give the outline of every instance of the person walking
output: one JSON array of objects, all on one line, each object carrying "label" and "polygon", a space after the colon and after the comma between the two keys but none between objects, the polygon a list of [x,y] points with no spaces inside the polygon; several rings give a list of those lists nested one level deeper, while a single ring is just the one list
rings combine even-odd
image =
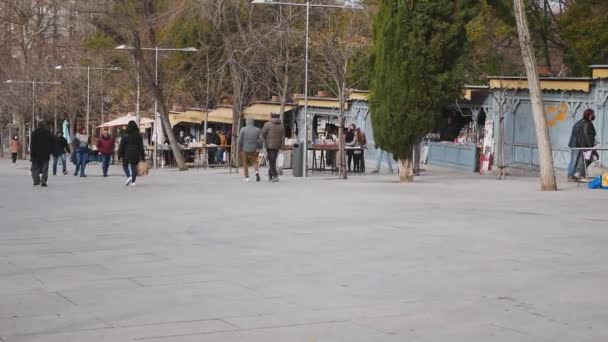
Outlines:
[{"label": "person walking", "polygon": [[77,176],[80,172],[80,177],[87,177],[85,172],[86,164],[88,163],[88,159],[90,150],[90,137],[86,133],[84,128],[74,137],[74,142],[76,157],[76,166],[74,176]]},{"label": "person walking", "polygon": [[63,136],[63,132],[57,132],[54,138],[53,157],[53,165],[52,169],[54,177],[57,173],[57,165],[60,159],[61,160],[62,166],[62,171],[65,176],[67,173],[67,165],[66,154],[70,152],[69,145],[67,141]]},{"label": "person walking", "polygon": [[249,165],[252,164],[255,171],[256,182],[260,182],[258,155],[263,142],[262,139],[261,130],[254,126],[254,118],[246,118],[246,126],[240,130],[238,142],[239,143],[238,147],[242,157],[243,163],[244,180],[249,183]]},{"label": "person walking", "polygon": [[[596,132],[592,122],[595,120],[595,112],[591,109],[586,109],[583,114],[583,118],[576,123],[573,127],[569,143],[569,147],[574,148],[595,147],[595,142]],[[580,181],[586,181],[586,174],[585,159],[583,151],[578,149],[571,150],[571,156],[568,168],[568,181]],[[579,175],[579,179],[575,175],[578,169]]]},{"label": "person walking", "polygon": [[277,167],[276,163],[279,151],[283,149],[285,142],[285,129],[281,121],[279,114],[271,114],[271,120],[265,124],[262,130],[262,134],[266,148],[269,165],[269,180],[273,182],[279,182]]},{"label": "person walking", "polygon": [[376,147],[376,154],[377,156],[376,167],[374,171],[371,172],[374,173],[379,173],[381,168],[383,158],[385,159],[388,166],[388,171],[391,175],[393,172],[393,166],[392,162],[393,160],[391,154],[377,146]]},{"label": "person walking", "polygon": [[137,166],[139,162],[145,160],[145,154],[142,136],[135,121],[130,121],[127,126],[126,133],[124,137],[121,140],[118,153],[119,159],[122,159],[123,169],[127,178],[125,186],[136,186],[137,170]]},{"label": "person walking", "polygon": [[41,122],[31,135],[31,154],[30,152],[31,160],[31,175],[33,179],[33,185],[36,186],[40,185],[43,187],[47,187],[48,172],[50,157],[53,151],[54,145],[54,138],[51,132],[45,127],[44,123]]},{"label": "person walking", "polygon": [[16,163],[19,149],[20,144],[19,143],[19,139],[17,135],[14,135],[11,140],[10,143],[9,149],[11,154],[12,162],[14,164]]},{"label": "person walking", "polygon": [[101,156],[101,161],[103,178],[108,176],[108,171],[114,150],[115,144],[114,138],[110,136],[108,132],[104,131],[101,137],[97,141],[97,149]]}]

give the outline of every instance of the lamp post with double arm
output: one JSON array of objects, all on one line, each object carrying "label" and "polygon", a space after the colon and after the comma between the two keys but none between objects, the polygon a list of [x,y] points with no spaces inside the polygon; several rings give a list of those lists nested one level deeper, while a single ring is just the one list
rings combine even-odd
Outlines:
[{"label": "lamp post with double arm", "polygon": [[285,2],[270,0],[253,0],[252,4],[287,6],[291,6],[306,7],[305,42],[305,73],[304,96],[304,135],[303,146],[304,152],[303,169],[302,176],[307,178],[308,162],[308,97],[309,75],[309,37],[310,15],[310,8],[332,8],[343,9],[360,10],[364,7],[353,1],[344,1],[343,5],[314,4],[309,1],[302,3]]}]

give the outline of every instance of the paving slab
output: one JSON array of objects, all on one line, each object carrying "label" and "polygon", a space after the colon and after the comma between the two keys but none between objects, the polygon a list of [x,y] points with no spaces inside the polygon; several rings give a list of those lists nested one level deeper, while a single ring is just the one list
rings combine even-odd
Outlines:
[{"label": "paving slab", "polygon": [[177,171],[172,169],[156,170],[137,181],[137,187],[125,187],[120,168],[115,164],[104,179],[97,164],[90,165],[88,178],[51,175],[48,188],[32,187],[26,162],[14,166],[0,159],[0,342],[138,341],[181,342],[194,341],[418,341],[422,342],[467,341],[608,341],[608,298],[603,294],[608,284],[608,216],[606,191],[592,191],[571,183],[560,183],[560,192],[539,192],[536,178],[512,177],[504,181],[449,169],[431,168],[413,184],[398,184],[394,175],[357,175],[344,182],[324,173],[302,180],[286,174],[279,183],[244,183],[238,175],[225,169]]}]

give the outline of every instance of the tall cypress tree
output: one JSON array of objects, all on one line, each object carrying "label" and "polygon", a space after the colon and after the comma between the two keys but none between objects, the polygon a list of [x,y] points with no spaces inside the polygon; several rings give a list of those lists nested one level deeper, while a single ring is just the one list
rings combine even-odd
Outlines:
[{"label": "tall cypress tree", "polygon": [[413,146],[431,130],[447,104],[460,96],[463,81],[462,58],[466,53],[466,38],[465,25],[471,5],[469,0],[381,0],[379,10],[374,22],[374,47],[371,63],[371,113],[376,143],[379,147],[394,154],[401,164],[400,179],[405,182],[413,181],[413,167],[412,158]]}]

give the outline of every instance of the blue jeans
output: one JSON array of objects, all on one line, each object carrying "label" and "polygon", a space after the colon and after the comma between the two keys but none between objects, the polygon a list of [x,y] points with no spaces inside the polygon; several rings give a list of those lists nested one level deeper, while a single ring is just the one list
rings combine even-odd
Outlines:
[{"label": "blue jeans", "polygon": [[[579,155],[580,150],[571,150],[571,156],[570,161],[568,167],[568,175],[569,177],[573,177],[576,171],[576,160]],[[581,157],[578,159],[582,159],[582,155]]]},{"label": "blue jeans", "polygon": [[388,168],[389,172],[393,172],[393,166],[392,162],[393,162],[391,155],[387,152],[381,149],[378,149],[376,165],[376,171],[379,171],[381,167],[383,157],[386,161],[388,165]]},{"label": "blue jeans", "polygon": [[57,169],[57,165],[59,160],[61,160],[62,166],[62,172],[66,174],[67,170],[66,155],[64,154],[62,154],[58,156],[53,156],[53,165],[52,167],[53,175],[56,175]]},{"label": "blue jeans", "polygon": [[224,160],[224,154],[225,150],[218,147],[216,155],[217,161],[218,164],[222,164]]},{"label": "blue jeans", "polygon": [[135,183],[137,175],[137,164],[131,164],[127,162],[123,161],[123,169],[126,176],[128,179],[129,177],[132,179],[132,183]]},{"label": "blue jeans", "polygon": [[88,149],[78,149],[76,153],[76,158],[77,162],[75,171],[74,175],[77,175],[80,170],[80,176],[83,177],[85,176],[85,171],[86,165],[88,161],[89,153]]},{"label": "blue jeans", "polygon": [[110,163],[112,156],[111,154],[100,154],[101,158],[102,170],[103,176],[107,176]]}]

